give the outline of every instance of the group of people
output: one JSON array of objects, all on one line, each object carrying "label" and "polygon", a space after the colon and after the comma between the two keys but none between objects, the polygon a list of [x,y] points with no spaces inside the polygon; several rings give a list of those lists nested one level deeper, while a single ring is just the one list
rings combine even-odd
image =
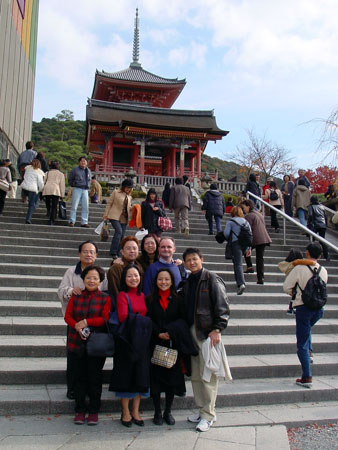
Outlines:
[{"label": "group of people", "polygon": [[[153,424],[161,425],[165,422],[170,425],[175,425],[172,409],[174,395],[185,396],[184,374],[191,375],[194,396],[199,413],[189,416],[188,420],[195,423],[198,431],[207,431],[216,418],[215,405],[219,376],[232,379],[221,338],[221,332],[226,328],[229,317],[229,307],[224,283],[220,278],[203,267],[203,256],[198,248],[187,248],[183,255],[183,261],[172,259],[176,249],[174,240],[170,237],[161,237],[159,241],[152,235],[144,236],[139,253],[139,242],[135,236],[128,235],[121,240],[121,257],[114,260],[106,275],[96,263],[98,249],[94,242],[88,241],[79,245],[79,263],[67,270],[58,289],[58,293],[67,326],[67,397],[75,399],[75,424],[97,425],[102,389],[102,374],[105,358],[89,356],[86,351],[87,336],[83,330],[89,327],[91,333],[104,328],[112,312],[116,310],[124,335],[116,340],[113,369],[111,373],[109,387],[121,401],[121,424],[126,427],[145,425],[140,415],[140,402],[142,397],[152,397],[154,408]],[[157,345],[176,350],[178,357],[171,369],[150,362]],[[165,406],[162,414],[161,395],[165,392]],[[191,272],[188,278],[184,266]],[[85,402],[87,394],[89,398],[88,407]],[[215,353],[218,360],[218,366],[215,362]]]}]

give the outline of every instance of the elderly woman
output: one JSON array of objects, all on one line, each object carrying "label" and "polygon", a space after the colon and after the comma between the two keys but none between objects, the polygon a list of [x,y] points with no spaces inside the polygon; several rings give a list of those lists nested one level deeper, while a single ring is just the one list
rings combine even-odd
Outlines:
[{"label": "elderly woman", "polygon": [[[250,224],[253,236],[253,241],[252,246],[256,251],[256,260],[257,280],[257,284],[264,284],[264,253],[265,247],[269,245],[272,241],[267,231],[265,226],[265,222],[263,217],[260,213],[255,210],[253,202],[250,200],[245,200],[240,205],[243,210],[245,214],[245,218]],[[247,264],[247,268],[245,273],[254,273],[254,271],[250,252],[248,252],[245,258]]]},{"label": "elderly woman", "polygon": [[105,320],[108,321],[111,304],[109,296],[99,290],[100,283],[104,280],[105,274],[104,270],[100,267],[95,265],[89,265],[81,273],[85,288],[80,295],[73,294],[70,299],[65,314],[65,321],[68,325],[67,347],[69,352],[69,356],[73,363],[74,376],[75,414],[74,423],[81,426],[85,421],[86,406],[85,399],[87,394],[89,398],[87,425],[96,425],[98,422],[98,414],[100,406],[102,389],[102,371],[105,361],[105,357],[93,357],[88,355],[86,351],[86,342],[88,335],[84,333],[84,329],[90,329],[90,332],[105,325]]},{"label": "elderly woman", "polygon": [[44,173],[41,169],[41,162],[37,159],[33,159],[32,164],[25,167],[25,173],[23,182],[21,184],[21,188],[26,191],[28,191],[28,197],[29,201],[28,205],[28,209],[26,217],[26,224],[31,224],[31,218],[36,208],[39,198],[39,193],[43,190],[44,184]]},{"label": "elderly woman", "polygon": [[50,225],[54,225],[56,220],[57,212],[57,208],[59,200],[65,196],[65,178],[64,174],[60,170],[60,165],[58,161],[52,161],[50,169],[46,176],[45,185],[42,194],[45,198],[47,213],[49,216],[49,221]]},{"label": "elderly woman", "polygon": [[242,266],[242,259],[243,253],[247,253],[248,248],[243,248],[240,244],[238,239],[242,226],[246,227],[246,228],[251,234],[251,228],[249,223],[245,220],[242,208],[237,206],[232,209],[231,214],[232,219],[227,222],[224,232],[225,239],[231,243],[232,258],[234,269],[234,274],[238,289],[237,291],[237,295],[242,295],[245,289],[245,284]]},{"label": "elderly woman", "polygon": [[111,244],[110,250],[110,254],[114,260],[120,255],[120,243],[125,234],[129,215],[131,211],[131,204],[132,198],[130,194],[133,187],[133,183],[131,179],[126,179],[122,182],[120,190],[114,190],[109,199],[106,207],[103,219],[108,220],[109,219],[115,231]]}]

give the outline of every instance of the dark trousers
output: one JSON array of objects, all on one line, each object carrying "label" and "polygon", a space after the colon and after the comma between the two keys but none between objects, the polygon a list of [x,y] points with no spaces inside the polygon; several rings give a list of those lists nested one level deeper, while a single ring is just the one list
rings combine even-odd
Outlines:
[{"label": "dark trousers", "polygon": [[[273,210],[272,209],[270,210],[271,214],[271,227],[276,229],[279,228],[280,228],[279,223],[277,217],[277,213]],[[281,205],[273,205],[275,208],[280,210],[281,209]]]},{"label": "dark trousers", "polygon": [[[256,265],[257,277],[258,281],[263,281],[264,279],[264,253],[266,244],[262,244],[255,246],[256,254]],[[245,256],[246,263],[248,268],[250,268],[253,266],[251,257],[252,256],[248,257]]]},{"label": "dark trousers", "polygon": [[283,197],[284,201],[284,206],[285,212],[288,216],[292,217],[293,216],[292,209],[292,196],[290,195],[285,195],[284,193]]},{"label": "dark trousers", "polygon": [[222,216],[218,215],[210,215],[212,216],[208,216],[207,219],[209,227],[209,233],[213,233],[213,219],[214,217],[215,221],[217,233],[221,231],[221,220]]},{"label": "dark trousers", "polygon": [[[172,405],[174,398],[174,388],[172,388],[172,389],[165,392],[165,412],[170,414]],[[152,395],[154,405],[155,413],[156,414],[161,414],[161,402],[160,398],[161,394],[157,393]]]},{"label": "dark trousers", "polygon": [[[315,228],[314,232],[318,234],[320,235],[318,236],[325,238],[326,230],[326,228]],[[322,247],[323,255],[323,256],[325,259],[328,258],[328,249],[327,245],[321,242],[320,243]]]},{"label": "dark trousers", "polygon": [[245,284],[242,265],[242,250],[237,240],[231,243],[232,247],[232,260],[233,262],[235,279],[238,287],[244,284]]},{"label": "dark trousers", "polygon": [[55,221],[57,216],[57,209],[59,200],[59,196],[53,195],[47,195],[46,197],[45,195],[45,200],[46,204],[47,212],[51,221]]},{"label": "dark trousers", "polygon": [[0,214],[2,214],[4,208],[6,196],[7,193],[5,191],[1,190],[0,191]]},{"label": "dark trousers", "polygon": [[[78,413],[85,413],[88,408],[88,413],[98,413],[100,408],[102,388],[102,370],[105,362],[105,358],[94,357],[90,357],[85,353],[79,355],[73,352],[69,352],[69,359],[70,359],[74,377],[75,410]],[[85,400],[86,394],[89,396],[89,404],[87,409]]]},{"label": "dark trousers", "polygon": [[323,308],[319,310],[312,310],[308,309],[305,305],[296,307],[296,326],[297,348],[297,354],[302,367],[302,378],[306,378],[311,376],[310,361],[310,356],[309,352],[311,349],[311,328],[322,318],[323,314]]}]

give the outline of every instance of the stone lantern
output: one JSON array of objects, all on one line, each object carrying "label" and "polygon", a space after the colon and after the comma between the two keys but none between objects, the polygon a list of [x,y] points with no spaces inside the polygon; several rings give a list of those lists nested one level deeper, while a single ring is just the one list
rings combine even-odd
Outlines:
[{"label": "stone lantern", "polygon": [[134,167],[129,167],[128,171],[126,172],[125,173],[126,178],[128,178],[132,180],[133,184],[134,188],[136,184],[136,179],[137,175],[136,171],[132,168]]},{"label": "stone lantern", "polygon": [[210,185],[210,184],[213,180],[210,175],[206,172],[202,178],[201,177],[202,188],[205,189],[209,189]]},{"label": "stone lantern", "polygon": [[110,180],[107,183],[108,187],[110,192],[114,191],[116,188],[120,187],[121,183],[120,178],[119,180],[116,176],[112,176]]}]

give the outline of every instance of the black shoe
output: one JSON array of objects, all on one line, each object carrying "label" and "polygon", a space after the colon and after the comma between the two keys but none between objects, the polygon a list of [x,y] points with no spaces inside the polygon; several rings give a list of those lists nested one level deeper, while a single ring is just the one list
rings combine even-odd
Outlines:
[{"label": "black shoe", "polygon": [[124,421],[121,416],[120,423],[121,421],[122,425],[128,428],[130,428],[132,425],[132,419],[128,421]]},{"label": "black shoe", "polygon": [[28,220],[27,219],[25,223],[28,224],[32,224],[32,222]]},{"label": "black shoe", "polygon": [[257,284],[263,285],[264,284],[264,280],[257,280]]},{"label": "black shoe", "polygon": [[142,420],[138,420],[133,417],[132,417],[131,421],[136,425],[142,427],[144,427],[144,421]]},{"label": "black shoe", "polygon": [[73,400],[75,399],[75,394],[73,390],[69,390],[66,395],[68,399]]},{"label": "black shoe", "polygon": [[163,418],[161,413],[155,413],[153,420],[153,422],[154,424],[159,426],[163,425]]},{"label": "black shoe", "polygon": [[249,267],[245,270],[244,271],[245,274],[254,273],[254,268],[253,267]]},{"label": "black shoe", "polygon": [[209,232],[208,235],[213,235],[214,233],[213,232]]},{"label": "black shoe", "polygon": [[164,412],[163,417],[164,421],[169,425],[173,425],[175,424],[175,420],[171,413],[169,412]]}]

